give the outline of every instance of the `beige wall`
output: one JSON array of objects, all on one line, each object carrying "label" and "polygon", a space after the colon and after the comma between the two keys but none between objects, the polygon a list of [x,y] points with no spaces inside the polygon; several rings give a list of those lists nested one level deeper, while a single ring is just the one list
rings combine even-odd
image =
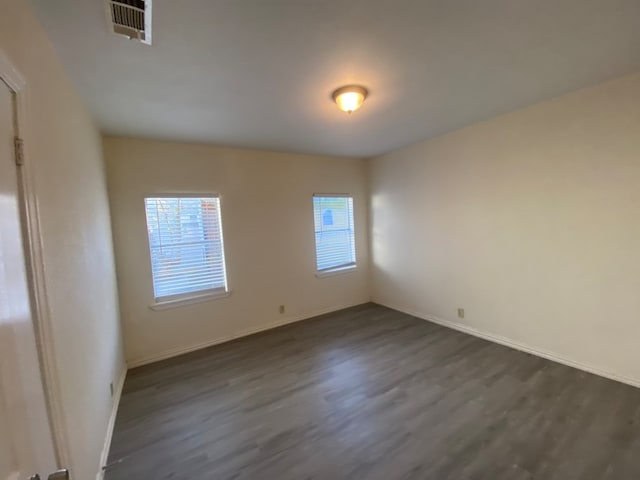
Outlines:
[{"label": "beige wall", "polygon": [[120,332],[108,205],[102,159],[100,136],[72,87],[49,42],[25,0],[2,0],[0,10],[0,48],[27,81],[26,131],[25,136],[28,159],[35,174],[35,187],[41,219],[46,281],[55,345],[57,371],[61,381],[62,403],[70,446],[71,466],[74,478],[84,480],[94,478],[100,467],[100,456],[112,407],[109,384],[122,373],[124,366]]},{"label": "beige wall", "polygon": [[[368,301],[367,205],[364,161],[336,158],[299,155],[121,138],[105,138],[104,143],[110,193],[122,317],[128,363],[135,365],[277,324]],[[153,311],[148,306],[154,301],[143,198],[147,193],[220,193],[229,288],[233,291],[229,297],[163,311]],[[357,260],[359,267],[356,271],[326,278],[316,278],[312,199],[313,192],[328,193],[350,193],[354,196]],[[277,308],[283,303],[287,312],[282,316]]]},{"label": "beige wall", "polygon": [[[500,337],[640,384],[640,137],[640,73],[568,95],[370,160],[372,281],[372,300],[426,317],[430,316]],[[466,319],[457,319],[457,307],[466,308]]]}]

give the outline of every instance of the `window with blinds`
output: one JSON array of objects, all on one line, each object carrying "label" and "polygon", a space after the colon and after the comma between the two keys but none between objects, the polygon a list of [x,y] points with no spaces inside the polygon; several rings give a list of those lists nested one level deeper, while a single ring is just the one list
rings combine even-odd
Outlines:
[{"label": "window with blinds", "polygon": [[203,197],[181,196],[179,197],[153,197],[145,198],[146,216],[150,250],[154,292],[156,301],[165,301],[227,291],[227,286],[219,198],[215,196]]},{"label": "window with blinds", "polygon": [[353,206],[353,197],[343,195],[314,195],[313,200],[315,231],[317,267],[318,272],[323,272],[356,266]]}]

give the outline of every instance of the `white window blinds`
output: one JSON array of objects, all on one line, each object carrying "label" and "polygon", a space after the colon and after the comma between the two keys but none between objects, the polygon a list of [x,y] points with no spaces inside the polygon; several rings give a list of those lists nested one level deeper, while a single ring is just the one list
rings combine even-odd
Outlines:
[{"label": "white window blinds", "polygon": [[351,196],[337,195],[314,195],[313,199],[316,247],[317,269],[320,272],[355,266],[356,262],[353,210],[353,200]]},{"label": "white window blinds", "polygon": [[206,197],[183,197],[155,197],[145,198],[145,203],[155,298],[165,300],[187,297],[194,293],[200,294],[224,292],[227,288],[219,198],[214,196]]}]

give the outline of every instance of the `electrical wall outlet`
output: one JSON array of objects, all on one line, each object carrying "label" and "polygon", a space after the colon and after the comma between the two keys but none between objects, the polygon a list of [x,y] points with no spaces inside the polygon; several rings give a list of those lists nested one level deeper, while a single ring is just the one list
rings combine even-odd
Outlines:
[{"label": "electrical wall outlet", "polygon": [[458,318],[464,319],[465,317],[465,313],[464,308],[458,308],[457,310]]},{"label": "electrical wall outlet", "polygon": [[285,312],[285,305],[280,305],[279,308],[279,312],[280,314],[284,314]]}]

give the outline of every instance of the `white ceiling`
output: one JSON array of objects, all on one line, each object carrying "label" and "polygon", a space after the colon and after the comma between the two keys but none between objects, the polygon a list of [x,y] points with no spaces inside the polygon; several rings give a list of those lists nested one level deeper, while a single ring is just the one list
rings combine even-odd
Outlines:
[{"label": "white ceiling", "polygon": [[[364,157],[382,153],[511,110],[640,69],[640,0],[153,0],[153,46],[147,46],[108,33],[105,0],[32,0],[64,63],[100,127],[106,133],[279,150]],[[350,116],[339,111],[329,98],[333,89],[348,83],[363,84],[371,94],[361,109]]]}]

